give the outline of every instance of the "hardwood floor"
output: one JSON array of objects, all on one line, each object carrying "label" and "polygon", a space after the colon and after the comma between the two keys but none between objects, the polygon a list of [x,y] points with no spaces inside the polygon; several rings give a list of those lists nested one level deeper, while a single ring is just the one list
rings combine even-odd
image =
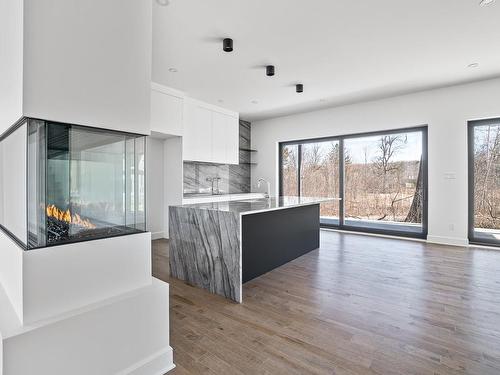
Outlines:
[{"label": "hardwood floor", "polygon": [[321,248],[244,285],[243,304],[238,304],[185,284],[168,276],[168,241],[162,240],[153,242],[153,273],[171,284],[171,342],[177,367],[171,374],[464,374],[500,374],[500,251],[439,246],[410,241],[322,231]]}]

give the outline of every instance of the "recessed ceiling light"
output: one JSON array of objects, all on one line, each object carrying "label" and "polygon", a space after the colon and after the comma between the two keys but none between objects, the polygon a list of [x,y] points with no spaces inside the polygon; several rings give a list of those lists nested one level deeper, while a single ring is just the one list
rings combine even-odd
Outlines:
[{"label": "recessed ceiling light", "polygon": [[161,6],[167,6],[169,5],[171,1],[169,0],[156,0],[157,4],[159,4]]},{"label": "recessed ceiling light", "polygon": [[303,85],[304,84],[296,84],[296,93],[303,93],[304,88]]},{"label": "recessed ceiling light", "polygon": [[257,104],[260,103],[256,100],[252,100],[251,103],[253,104]]},{"label": "recessed ceiling light", "polygon": [[479,67],[479,63],[475,62],[470,64],[466,67],[471,68],[475,68]]},{"label": "recessed ceiling light", "polygon": [[178,71],[176,68],[172,67],[167,70],[172,73],[177,73]]},{"label": "recessed ceiling light", "polygon": [[266,66],[266,75],[269,76],[274,76],[275,74],[275,66],[271,65],[267,65],[269,66]]},{"label": "recessed ceiling light", "polygon": [[493,4],[496,1],[494,0],[481,0],[479,4],[479,5],[483,7]]}]

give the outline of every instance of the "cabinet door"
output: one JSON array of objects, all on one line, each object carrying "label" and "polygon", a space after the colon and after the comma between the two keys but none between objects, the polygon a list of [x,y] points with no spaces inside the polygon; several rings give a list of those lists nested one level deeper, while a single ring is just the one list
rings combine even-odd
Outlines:
[{"label": "cabinet door", "polygon": [[196,105],[194,109],[194,115],[196,127],[195,128],[195,135],[197,151],[196,152],[197,157],[196,161],[209,162],[213,162],[212,144],[213,140],[212,111],[206,108]]},{"label": "cabinet door", "polygon": [[186,104],[185,113],[185,125],[183,141],[183,159],[191,161],[212,162],[212,111],[197,104],[197,103],[190,102]]},{"label": "cabinet door", "polygon": [[193,161],[197,160],[198,153],[197,146],[197,132],[195,119],[194,106],[191,102],[185,101],[184,118],[184,132],[182,142],[183,156],[183,160]]},{"label": "cabinet door", "polygon": [[239,119],[230,116],[226,116],[226,140],[225,144],[226,154],[225,159],[227,164],[239,164]]},{"label": "cabinet door", "polygon": [[213,112],[213,136],[212,153],[214,158],[214,162],[225,164],[239,164],[239,122],[237,118],[218,112]]},{"label": "cabinet door", "polygon": [[226,146],[228,134],[227,133],[228,128],[227,123],[227,115],[217,112],[213,112],[213,120],[212,124],[213,128],[212,141],[212,148],[213,162],[225,164],[227,163]]},{"label": "cabinet door", "polygon": [[151,92],[151,131],[158,132],[164,134],[180,136],[183,135],[183,105],[184,99],[179,97],[162,92],[153,89]]}]

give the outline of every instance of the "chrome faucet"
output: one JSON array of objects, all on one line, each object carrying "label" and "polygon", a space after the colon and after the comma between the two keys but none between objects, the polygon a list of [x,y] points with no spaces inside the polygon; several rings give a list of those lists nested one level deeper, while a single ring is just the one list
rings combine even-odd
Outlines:
[{"label": "chrome faucet", "polygon": [[211,182],[211,194],[214,195],[214,180],[215,182],[214,178],[210,177],[207,177],[206,180],[207,182]]},{"label": "chrome faucet", "polygon": [[258,188],[260,188],[264,182],[265,183],[267,184],[267,191],[265,193],[265,198],[269,198],[270,196],[271,187],[271,183],[268,181],[262,178],[261,177],[258,181]]},{"label": "chrome faucet", "polygon": [[219,177],[215,177],[214,179],[216,182],[216,193],[214,193],[218,195],[220,194],[219,181],[222,179]]},{"label": "chrome faucet", "polygon": [[[220,195],[219,182],[221,179],[220,177],[207,177],[206,180],[207,182],[211,182],[211,194],[214,195]],[[214,189],[214,183],[216,183],[216,187]]]}]

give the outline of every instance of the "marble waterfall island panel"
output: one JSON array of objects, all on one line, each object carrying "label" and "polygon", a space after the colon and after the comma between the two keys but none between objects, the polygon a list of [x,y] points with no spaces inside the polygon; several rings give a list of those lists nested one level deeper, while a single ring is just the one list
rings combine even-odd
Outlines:
[{"label": "marble waterfall island panel", "polygon": [[169,259],[171,276],[185,281],[191,285],[206,289],[213,293],[220,295],[238,302],[242,300],[240,232],[240,216],[232,212],[228,212],[212,210],[202,210],[179,206],[175,207],[171,206],[169,210],[170,251]]}]

